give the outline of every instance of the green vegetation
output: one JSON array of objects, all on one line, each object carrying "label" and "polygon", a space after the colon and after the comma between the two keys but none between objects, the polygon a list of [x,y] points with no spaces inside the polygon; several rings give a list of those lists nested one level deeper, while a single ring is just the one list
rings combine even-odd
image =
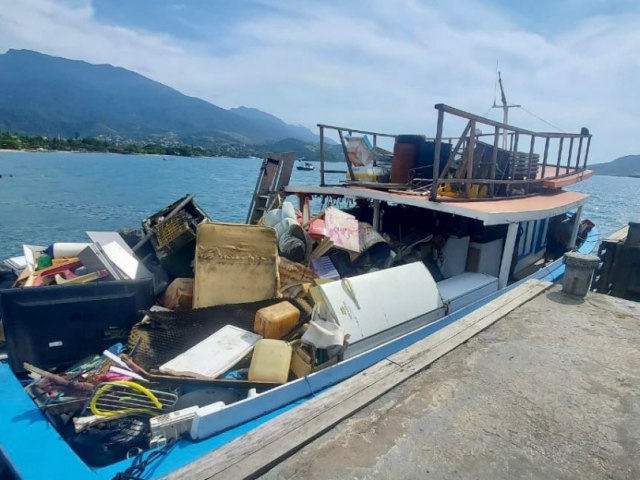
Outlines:
[{"label": "green vegetation", "polygon": [[[0,149],[28,150],[37,151],[64,151],[118,153],[123,154],[148,154],[182,156],[189,157],[212,156],[222,156],[236,158],[244,158],[252,156],[261,157],[270,152],[294,151],[298,157],[310,161],[319,160],[319,146],[295,139],[287,139],[272,144],[262,145],[249,145],[237,143],[217,142],[206,148],[198,146],[179,144],[168,144],[145,142],[127,142],[115,143],[93,138],[51,138],[39,136],[16,135],[0,132]],[[330,161],[341,161],[343,157],[339,145],[325,145],[325,160]]]}]

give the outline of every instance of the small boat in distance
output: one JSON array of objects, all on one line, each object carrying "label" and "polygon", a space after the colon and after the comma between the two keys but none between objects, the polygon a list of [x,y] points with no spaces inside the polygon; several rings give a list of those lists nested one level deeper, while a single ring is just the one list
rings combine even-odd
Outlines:
[{"label": "small boat in distance", "polygon": [[310,162],[305,162],[301,163],[300,160],[298,164],[296,167],[298,170],[302,170],[311,171],[315,169],[315,166]]}]

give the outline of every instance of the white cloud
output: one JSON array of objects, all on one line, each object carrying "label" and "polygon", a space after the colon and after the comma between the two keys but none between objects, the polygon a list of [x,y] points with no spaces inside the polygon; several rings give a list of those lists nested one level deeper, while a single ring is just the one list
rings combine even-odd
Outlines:
[{"label": "white cloud", "polygon": [[[224,107],[247,105],[257,107],[291,122],[310,126],[322,122],[394,132],[433,132],[435,118],[434,103],[445,102],[483,115],[493,100],[495,60],[499,58],[509,98],[568,131],[577,131],[582,126],[589,126],[594,134],[591,157],[597,162],[640,151],[634,138],[640,126],[637,116],[640,106],[635,85],[640,73],[640,16],[634,13],[592,17],[578,22],[568,18],[564,30],[558,34],[527,31],[506,13],[472,0],[430,3],[414,0],[335,3],[302,1],[293,2],[263,1],[273,13],[237,22],[230,35],[216,40],[223,48],[203,42],[188,41],[165,32],[154,32],[112,25],[98,19],[89,1],[63,3],[52,0],[0,0],[0,49],[25,48],[96,63],[110,63],[130,68],[191,95],[202,97]],[[547,126],[524,113],[513,110],[511,120],[537,130],[548,130]]]}]

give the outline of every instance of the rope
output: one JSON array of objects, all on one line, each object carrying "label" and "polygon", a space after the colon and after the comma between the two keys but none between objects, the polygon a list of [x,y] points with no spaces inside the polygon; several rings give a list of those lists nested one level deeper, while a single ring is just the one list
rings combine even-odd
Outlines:
[{"label": "rope", "polygon": [[563,133],[567,133],[567,132],[556,126],[547,121],[530,111],[521,106],[519,106],[519,108],[534,117],[546,124],[559,131]]}]

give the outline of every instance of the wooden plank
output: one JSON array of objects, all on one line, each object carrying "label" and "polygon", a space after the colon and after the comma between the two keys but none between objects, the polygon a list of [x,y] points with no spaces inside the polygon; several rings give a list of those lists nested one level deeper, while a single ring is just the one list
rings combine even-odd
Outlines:
[{"label": "wooden plank", "polygon": [[168,475],[164,479],[221,479],[254,478],[332,427],[421,370],[549,287],[551,283],[532,280],[517,287],[484,306],[406,349],[393,355],[286,413],[275,418],[230,443],[175,472]]},{"label": "wooden plank", "polygon": [[470,128],[470,123],[468,122],[466,126],[458,140],[455,146],[452,150],[446,164],[443,169],[439,174],[439,178],[444,178],[448,173],[449,169],[450,169],[457,154],[465,140]]},{"label": "wooden plank", "polygon": [[325,167],[324,158],[324,127],[320,125],[319,140],[319,147],[320,169],[320,185],[323,186],[325,185],[325,170],[324,165]]},{"label": "wooden plank", "polygon": [[604,241],[610,242],[623,243],[625,242],[628,235],[629,226],[627,225],[615,232],[608,238]]},{"label": "wooden plank", "polygon": [[541,178],[544,178],[545,176],[548,159],[548,155],[549,149],[550,140],[548,137],[545,142],[545,143],[542,168],[541,174]]},{"label": "wooden plank", "polygon": [[[492,152],[491,165],[490,177],[492,180],[496,180],[496,170],[498,150],[499,135],[499,131],[498,127],[495,127],[494,136],[494,140]],[[490,196],[493,197],[495,193],[495,187],[492,183],[490,186]]]},{"label": "wooden plank", "polygon": [[338,130],[340,141],[347,166],[349,174],[349,177],[351,181],[355,181],[355,176],[353,172],[353,168],[350,160],[348,154],[347,148],[342,130]]},{"label": "wooden plank", "polygon": [[555,175],[558,176],[559,174],[562,156],[563,144],[564,138],[560,138],[560,140],[558,152],[556,170]]},{"label": "wooden plank", "polygon": [[476,123],[473,119],[469,122],[470,124],[469,137],[469,142],[467,150],[467,169],[466,174],[468,182],[466,183],[465,188],[466,197],[468,198],[470,195],[472,184],[470,181],[473,177],[474,173],[474,156],[476,136]]},{"label": "wooden plank", "polygon": [[557,178],[547,178],[542,180],[542,185],[547,188],[553,188],[557,189],[562,188],[566,186],[572,185],[585,180],[593,176],[593,172],[589,170],[585,170],[578,173],[573,174],[564,176]]},{"label": "wooden plank", "polygon": [[438,181],[439,173],[440,157],[442,137],[443,126],[444,116],[444,112],[440,110],[438,111],[437,130],[435,143],[434,154],[433,173],[432,178],[431,199],[435,201],[437,197]]}]

